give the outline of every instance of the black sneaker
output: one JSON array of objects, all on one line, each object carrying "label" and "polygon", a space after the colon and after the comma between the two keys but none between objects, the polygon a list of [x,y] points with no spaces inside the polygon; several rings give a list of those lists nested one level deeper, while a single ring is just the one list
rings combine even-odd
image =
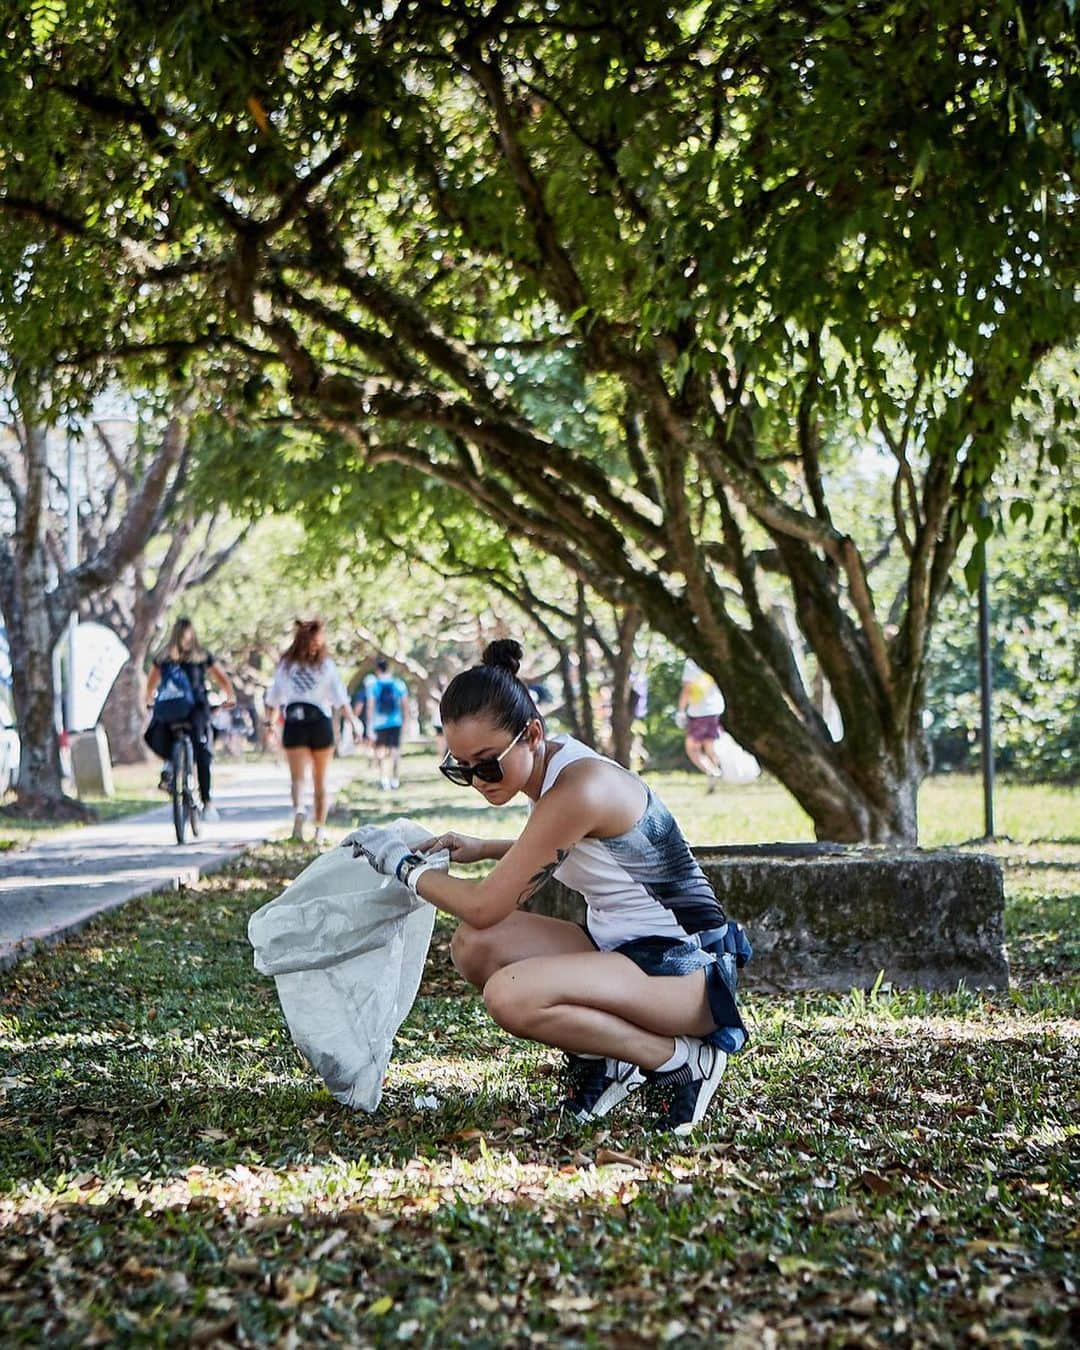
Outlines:
[{"label": "black sneaker", "polygon": [[159,779],[158,786],[159,790],[167,794],[171,794],[173,783],[173,773],[171,763],[163,769]]},{"label": "black sneaker", "polygon": [[568,1085],[562,1109],[581,1123],[602,1118],[645,1081],[645,1074],[636,1066],[620,1061],[566,1054],[564,1074]]},{"label": "black sneaker", "polygon": [[701,1041],[692,1050],[690,1060],[679,1068],[665,1073],[652,1072],[647,1075],[651,1098],[657,1111],[654,1123],[656,1129],[683,1135],[691,1133],[705,1115],[725,1070],[727,1061],[727,1053]]}]

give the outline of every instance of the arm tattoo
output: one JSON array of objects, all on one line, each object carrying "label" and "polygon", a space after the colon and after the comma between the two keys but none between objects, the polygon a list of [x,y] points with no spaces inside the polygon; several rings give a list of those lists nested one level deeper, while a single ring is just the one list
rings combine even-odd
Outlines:
[{"label": "arm tattoo", "polygon": [[534,896],[554,873],[568,855],[569,849],[558,849],[554,860],[538,871],[533,875],[520,895],[517,902],[519,908]]}]

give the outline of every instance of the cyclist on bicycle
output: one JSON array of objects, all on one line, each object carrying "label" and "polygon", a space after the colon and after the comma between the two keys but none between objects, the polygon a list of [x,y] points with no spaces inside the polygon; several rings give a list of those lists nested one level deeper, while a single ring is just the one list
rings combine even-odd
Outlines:
[{"label": "cyclist on bicycle", "polygon": [[[179,618],[174,626],[169,641],[155,660],[147,679],[147,700],[153,710],[155,694],[161,681],[163,670],[171,665],[179,667],[190,686],[193,705],[185,720],[190,726],[204,819],[211,822],[219,818],[211,802],[212,783],[211,768],[213,753],[206,679],[208,674],[222,690],[228,707],[235,701],[234,687],[226,672],[200,644],[193,624],[189,618]],[[160,785],[163,791],[171,791],[169,759],[172,745],[172,731],[168,724],[153,716],[144,738],[154,753],[166,761]]]}]

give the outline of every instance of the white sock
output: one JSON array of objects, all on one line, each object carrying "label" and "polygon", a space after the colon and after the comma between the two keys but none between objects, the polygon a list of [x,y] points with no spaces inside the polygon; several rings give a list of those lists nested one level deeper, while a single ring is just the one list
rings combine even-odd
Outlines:
[{"label": "white sock", "polygon": [[690,1038],[683,1036],[675,1036],[674,1041],[674,1052],[669,1059],[656,1068],[653,1072],[669,1072],[680,1068],[689,1060],[691,1051],[690,1040],[695,1038]]}]

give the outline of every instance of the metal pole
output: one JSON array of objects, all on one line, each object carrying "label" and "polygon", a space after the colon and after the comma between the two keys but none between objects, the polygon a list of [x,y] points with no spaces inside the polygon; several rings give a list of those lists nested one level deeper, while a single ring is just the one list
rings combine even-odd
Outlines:
[{"label": "metal pole", "polygon": [[[69,425],[67,435],[67,567],[72,571],[78,564],[78,524],[76,478],[76,444],[72,429]],[[74,730],[75,677],[75,636],[78,623],[77,613],[73,611],[69,617],[67,628],[67,681],[65,690],[64,709],[65,729],[70,732]]]},{"label": "metal pole", "polygon": [[[989,622],[987,564],[985,556],[978,586],[978,623],[980,682],[982,768],[983,783],[985,838],[990,841],[995,835],[994,812],[994,755],[992,701],[993,694]],[[989,514],[984,501],[979,509],[982,516]]]}]

